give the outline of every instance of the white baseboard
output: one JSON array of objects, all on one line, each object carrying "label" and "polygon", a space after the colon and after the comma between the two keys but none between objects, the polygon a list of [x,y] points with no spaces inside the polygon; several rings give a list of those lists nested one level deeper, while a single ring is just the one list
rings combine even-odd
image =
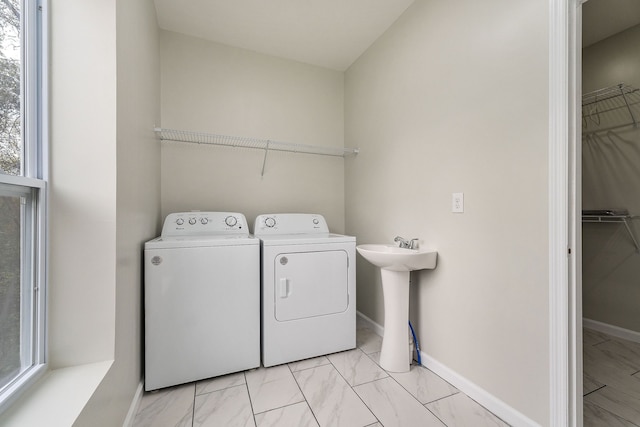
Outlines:
[{"label": "white baseboard", "polygon": [[616,337],[635,342],[640,343],[640,332],[638,332],[620,327],[586,318],[583,318],[583,327],[605,333]]},{"label": "white baseboard", "polygon": [[144,383],[144,379],[142,379],[139,384],[134,395],[133,399],[126,417],[123,423],[123,427],[129,427],[133,426],[133,424],[143,393],[144,388],[143,387]]},{"label": "white baseboard", "polygon": [[425,353],[421,351],[422,365],[429,369],[461,391],[507,423],[513,426],[520,427],[540,427],[540,425],[501,400],[438,361]]},{"label": "white baseboard", "polygon": [[[421,355],[422,365],[429,369],[493,413],[504,421],[513,426],[520,427],[540,427],[540,425],[504,402],[438,361],[421,350]],[[384,336],[384,327],[380,325],[365,315],[360,312],[356,313],[367,326],[380,336]]]},{"label": "white baseboard", "polygon": [[367,326],[380,336],[384,336],[384,328],[380,325],[367,316],[362,313],[358,311],[357,312],[356,311],[357,315],[361,320],[362,321],[367,324]]}]

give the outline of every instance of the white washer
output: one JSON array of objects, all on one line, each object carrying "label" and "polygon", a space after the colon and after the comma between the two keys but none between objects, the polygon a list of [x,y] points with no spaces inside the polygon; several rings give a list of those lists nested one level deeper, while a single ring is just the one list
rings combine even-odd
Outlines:
[{"label": "white washer", "polygon": [[330,233],[325,220],[321,215],[307,214],[271,214],[257,216],[255,223],[254,234],[261,239],[262,258],[262,363],[266,367],[304,359],[354,348],[356,343],[355,237]]},{"label": "white washer", "polygon": [[246,219],[243,214],[220,212],[189,212],[169,214],[165,220],[161,237],[145,243],[145,390],[152,390],[258,367],[260,363],[260,301],[259,240],[249,235]]}]

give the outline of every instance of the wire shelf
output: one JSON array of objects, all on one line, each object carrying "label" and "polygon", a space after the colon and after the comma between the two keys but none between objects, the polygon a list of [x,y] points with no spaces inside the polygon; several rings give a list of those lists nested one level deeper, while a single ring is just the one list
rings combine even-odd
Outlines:
[{"label": "wire shelf", "polygon": [[330,156],[341,157],[345,157],[351,155],[356,155],[360,152],[358,148],[342,148],[310,145],[244,137],[179,130],[173,129],[155,128],[155,132],[159,135],[160,139],[166,141],[172,141],[233,147],[256,149],[268,151],[279,151]]},{"label": "wire shelf", "polygon": [[582,103],[583,135],[587,135],[599,132],[603,132],[627,126],[638,127],[638,120],[640,101],[640,90],[632,86],[620,83],[615,85],[584,94],[582,97]]},{"label": "wire shelf", "polygon": [[582,215],[582,223],[623,223],[636,249],[636,252],[640,253],[640,245],[628,222],[636,217],[629,215],[628,210],[583,210]]},{"label": "wire shelf", "polygon": [[617,97],[623,94],[627,95],[632,94],[639,90],[632,86],[621,83],[615,85],[593,91],[582,95],[582,105],[583,107],[594,103],[604,101],[608,99]]}]

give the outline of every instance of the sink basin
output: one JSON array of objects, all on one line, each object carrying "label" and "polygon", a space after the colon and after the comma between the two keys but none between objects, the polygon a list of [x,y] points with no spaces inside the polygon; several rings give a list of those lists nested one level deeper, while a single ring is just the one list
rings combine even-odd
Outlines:
[{"label": "sink basin", "polygon": [[406,272],[415,270],[428,269],[435,269],[437,257],[437,252],[432,250],[412,249],[400,248],[394,245],[382,244],[364,244],[357,246],[357,250],[367,261],[380,268],[392,271],[402,271]]},{"label": "sink basin", "polygon": [[380,268],[383,288],[385,317],[384,324],[384,333],[380,357],[380,366],[389,372],[405,372],[409,371],[412,356],[408,350],[409,346],[408,333],[410,271],[436,268],[437,252],[433,250],[424,249],[408,249],[386,244],[363,244],[356,247],[357,251],[370,263]]}]

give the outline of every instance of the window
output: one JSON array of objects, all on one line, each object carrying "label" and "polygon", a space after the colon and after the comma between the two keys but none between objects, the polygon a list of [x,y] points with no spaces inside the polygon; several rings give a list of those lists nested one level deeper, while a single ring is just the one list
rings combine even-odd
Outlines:
[{"label": "window", "polygon": [[0,410],[6,408],[10,402],[45,370],[45,314],[46,160],[46,94],[45,5],[44,0],[0,0]]}]

